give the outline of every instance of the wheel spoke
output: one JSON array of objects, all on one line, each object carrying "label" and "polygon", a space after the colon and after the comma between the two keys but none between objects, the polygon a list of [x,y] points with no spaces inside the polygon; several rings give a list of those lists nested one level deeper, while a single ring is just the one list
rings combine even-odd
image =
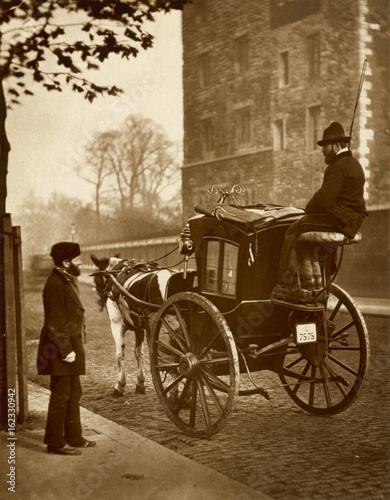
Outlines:
[{"label": "wheel spoke", "polygon": [[[309,403],[312,407],[314,403],[315,386],[315,382],[311,382],[309,386]],[[311,376],[314,380],[316,377],[316,368],[314,364],[312,364],[311,367]]]},{"label": "wheel spoke", "polygon": [[183,381],[184,375],[182,374],[180,374],[177,378],[172,381],[171,383],[164,387],[163,392],[165,395],[181,382],[182,379]]},{"label": "wheel spoke", "polygon": [[203,372],[200,376],[204,384],[207,388],[210,395],[212,399],[220,414],[221,416],[223,412],[223,409],[218,398],[218,397],[215,392],[211,385],[210,385],[208,380],[205,376]]},{"label": "wheel spoke", "polygon": [[342,304],[342,302],[339,298],[338,301],[330,316],[329,315],[329,320],[332,321],[334,321],[333,320],[337,314]]},{"label": "wheel spoke", "polygon": [[159,340],[156,340],[156,344],[160,346],[162,348],[170,352],[171,353],[176,355],[180,357],[184,354],[175,348],[174,347]]},{"label": "wheel spoke", "polygon": [[190,409],[190,424],[189,424],[193,429],[195,426],[196,414],[197,394],[197,386],[195,380],[192,379],[191,384],[192,382],[192,395]]},{"label": "wheel spoke", "polygon": [[[321,379],[311,375],[307,375],[290,370],[286,369],[288,368],[284,368],[279,372],[284,376],[285,376],[297,379],[300,383],[306,382],[304,383],[313,383],[311,382],[317,383],[321,382]],[[311,365],[310,361],[309,363],[308,361],[309,365]]]},{"label": "wheel spoke", "polygon": [[358,376],[358,371],[355,370],[350,367],[335,357],[328,353],[329,358],[335,363],[339,365],[340,367],[344,369],[350,373],[355,376]]},{"label": "wheel spoke", "polygon": [[207,428],[211,428],[211,419],[207,401],[203,386],[199,378],[197,376],[196,381],[197,387],[198,389],[201,402],[202,409],[205,422]]},{"label": "wheel spoke", "polygon": [[354,321],[351,321],[346,325],[332,334],[330,338],[331,340],[335,340],[336,338],[354,325]]},{"label": "wheel spoke", "polygon": [[337,377],[338,377],[330,365],[328,360],[325,358],[323,361],[324,366],[327,371],[328,371],[340,392],[343,396],[344,397],[348,396],[346,391],[340,382]]},{"label": "wheel spoke", "polygon": [[[306,365],[303,370],[301,374],[302,375],[306,375],[310,367],[310,363],[307,361]],[[292,390],[293,393],[296,394],[301,386],[301,382],[298,382],[294,387]]]},{"label": "wheel spoke", "polygon": [[223,363],[228,363],[229,361],[229,357],[227,356],[225,357],[217,358],[209,360],[203,358],[201,361],[208,365],[218,364]]},{"label": "wheel spoke", "polygon": [[303,356],[301,356],[299,357],[290,363],[291,364],[286,365],[286,368],[289,369],[296,365],[297,364],[304,359]]},{"label": "wheel spoke", "polygon": [[191,303],[189,309],[189,315],[190,319],[189,326],[189,330],[191,334],[192,347],[194,352],[198,354],[204,349],[204,347],[207,335],[211,330],[212,326],[212,321],[210,315],[206,311],[199,309],[199,306]]},{"label": "wheel spoke", "polygon": [[177,363],[171,363],[157,364],[156,367],[157,368],[161,371],[165,371],[169,369],[176,368],[180,367],[179,366],[179,363],[175,362]]},{"label": "wheel spoke", "polygon": [[221,334],[222,333],[218,331],[217,333],[205,348],[204,348],[199,357],[202,358],[204,358],[208,353],[211,349],[213,345],[220,336]]},{"label": "wheel spoke", "polygon": [[203,372],[211,381],[213,386],[223,392],[228,393],[229,391],[229,387],[227,384],[212,373],[204,370],[202,370],[202,374]]},{"label": "wheel spoke", "polygon": [[197,341],[198,339],[196,352],[199,354],[204,347],[207,335],[208,332],[211,331],[212,325],[210,316],[205,312],[203,310],[202,313],[198,315],[201,319],[201,322],[197,329],[196,327]]},{"label": "wheel spoke", "polygon": [[184,340],[183,338],[179,336],[177,331],[173,329],[166,319],[167,318],[162,318],[162,322],[169,332],[170,334],[182,350],[184,353],[188,348],[188,346],[185,346]]},{"label": "wheel spoke", "polygon": [[179,399],[177,408],[172,412],[178,415],[180,411],[183,407],[183,403],[185,402],[189,388],[190,388],[192,380],[191,378],[188,378],[185,383],[182,393]]},{"label": "wheel spoke", "polygon": [[333,346],[333,345],[329,347],[331,351],[348,352],[360,352],[360,348],[357,346]]},{"label": "wheel spoke", "polygon": [[181,329],[183,333],[184,337],[189,349],[191,349],[191,343],[189,334],[186,323],[178,306],[175,302],[172,305],[174,309]]},{"label": "wheel spoke", "polygon": [[319,368],[321,375],[323,379],[323,386],[326,402],[328,407],[332,407],[332,403],[329,388],[329,381],[327,372],[324,367],[322,361]]}]

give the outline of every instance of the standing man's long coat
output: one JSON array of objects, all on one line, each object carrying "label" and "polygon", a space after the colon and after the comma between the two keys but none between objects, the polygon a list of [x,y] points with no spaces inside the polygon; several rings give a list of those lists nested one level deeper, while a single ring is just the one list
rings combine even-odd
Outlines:
[{"label": "standing man's long coat", "polygon": [[[75,287],[58,269],[54,268],[45,285],[43,293],[44,312],[45,318],[38,349],[37,368],[39,374],[59,376],[68,375],[85,375],[85,357],[83,345],[84,327],[84,310]],[[77,354],[74,363],[68,363],[61,360],[73,351]]]}]

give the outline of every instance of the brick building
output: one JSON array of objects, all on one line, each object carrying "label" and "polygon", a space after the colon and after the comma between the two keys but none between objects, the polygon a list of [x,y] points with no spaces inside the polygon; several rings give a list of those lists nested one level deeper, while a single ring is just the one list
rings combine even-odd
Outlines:
[{"label": "brick building", "polygon": [[368,59],[366,77],[354,124],[352,148],[364,167],[367,179],[366,196],[369,207],[389,205],[389,23],[388,1],[352,0],[196,0],[183,12],[184,157],[183,180],[183,197],[186,216],[206,196],[207,188],[216,182],[226,187],[236,183],[242,184],[253,201],[271,201],[276,203],[302,205],[320,185],[324,168],[323,158],[316,141],[332,120],[341,121],[348,133],[352,117],[363,60]]},{"label": "brick building", "polygon": [[390,21],[389,0],[195,0],[183,10],[184,163],[182,171],[182,186],[184,216],[191,216],[195,205],[213,199],[206,192],[214,183],[226,189],[237,183],[246,188],[249,203],[265,201],[286,205],[303,206],[320,185],[325,165],[320,148],[315,144],[331,121],[340,121],[349,133],[363,61],[368,60],[365,80],[356,114],[352,136],[351,148],[365,170],[367,207],[374,216],[369,219],[387,227],[390,204],[389,134],[389,33]]}]

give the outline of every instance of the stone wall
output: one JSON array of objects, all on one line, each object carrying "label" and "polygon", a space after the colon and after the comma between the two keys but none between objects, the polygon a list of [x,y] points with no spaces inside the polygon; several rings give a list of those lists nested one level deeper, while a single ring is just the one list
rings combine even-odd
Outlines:
[{"label": "stone wall", "polygon": [[[184,137],[183,202],[185,217],[192,212],[194,205],[207,199],[207,190],[213,183],[228,187],[238,181],[245,187],[251,199],[247,202],[265,201],[302,207],[320,185],[325,166],[320,149],[311,151],[308,147],[308,109],[312,106],[321,106],[320,132],[334,120],[340,121],[348,133],[351,122],[362,64],[365,58],[369,60],[365,83],[356,115],[351,146],[355,156],[361,160],[367,176],[366,195],[368,206],[389,205],[389,116],[388,109],[389,45],[385,0],[326,0],[310,2],[263,0],[199,0],[183,10],[183,33]],[[316,33],[320,38],[320,73],[317,78],[310,78],[308,72],[308,37]],[[238,143],[235,131],[236,111],[243,108],[250,109],[250,141],[242,146]],[[234,40],[245,35],[249,42],[249,62],[247,71],[239,72],[235,63]],[[272,125],[279,118],[285,122],[285,148],[280,151],[274,150]],[[282,51],[288,51],[290,82],[280,89],[278,59]],[[214,148],[206,152],[202,139],[203,120],[210,120],[214,129]],[[209,83],[202,86],[199,80],[199,59],[205,52],[209,54]]]},{"label": "stone wall", "polygon": [[[344,264],[340,278],[358,295],[389,296],[389,234],[390,185],[389,40],[390,12],[388,0],[197,0],[183,9],[184,163],[182,171],[184,217],[192,216],[195,205],[217,199],[206,192],[214,183],[227,190],[236,183],[246,188],[247,199],[243,203],[267,202],[302,207],[321,185],[325,164],[320,149],[309,148],[309,108],[316,106],[320,108],[318,135],[333,121],[340,121],[349,134],[363,63],[367,60],[365,79],[356,113],[352,134],[351,149],[364,168],[366,176],[365,197],[371,214],[364,225],[362,243],[345,250],[352,255]],[[243,145],[237,141],[236,116],[239,109],[250,110],[250,139]],[[318,35],[320,45],[320,63],[318,77],[309,77],[310,35]],[[235,40],[247,36],[249,50],[247,70],[239,71],[235,59]],[[205,52],[209,54],[209,81],[203,86],[199,76],[199,60]],[[280,83],[280,60],[282,52],[288,52],[289,80],[287,86]],[[275,148],[274,127],[277,120],[284,124],[284,149]],[[213,146],[206,150],[202,136],[205,119],[214,129]]]}]

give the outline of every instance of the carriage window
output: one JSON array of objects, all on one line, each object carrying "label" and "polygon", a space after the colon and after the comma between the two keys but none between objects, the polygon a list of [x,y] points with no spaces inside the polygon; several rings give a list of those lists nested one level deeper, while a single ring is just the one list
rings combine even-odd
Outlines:
[{"label": "carriage window", "polygon": [[238,251],[238,247],[231,244],[225,243],[224,248],[223,262],[222,273],[222,287],[221,292],[230,295],[235,295],[236,279],[237,271]]},{"label": "carriage window", "polygon": [[220,247],[220,241],[208,241],[207,244],[206,274],[205,289],[209,291],[218,291],[218,267]]},{"label": "carriage window", "polygon": [[205,272],[205,290],[224,294],[234,296],[236,292],[237,264],[238,260],[238,246],[223,241],[209,240],[207,244],[206,271]]}]

